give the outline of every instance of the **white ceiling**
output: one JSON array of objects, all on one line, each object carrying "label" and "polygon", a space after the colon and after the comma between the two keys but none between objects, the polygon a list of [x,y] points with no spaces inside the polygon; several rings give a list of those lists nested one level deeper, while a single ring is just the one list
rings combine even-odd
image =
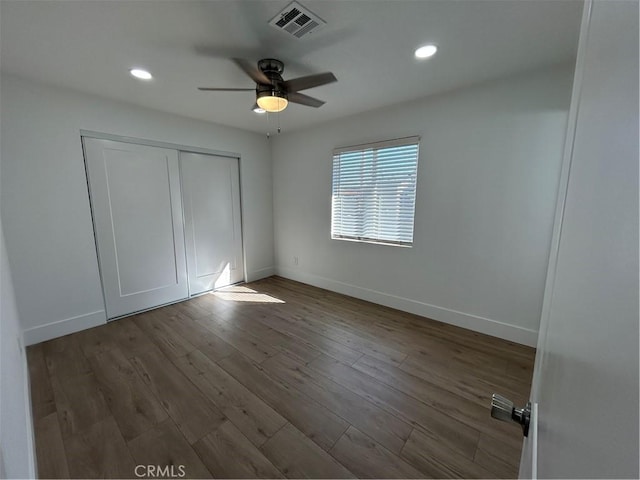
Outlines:
[{"label": "white ceiling", "polygon": [[[3,72],[100,95],[164,111],[259,132],[273,131],[278,119],[249,111],[256,97],[250,92],[197,92],[197,86],[251,87],[255,85],[227,58],[240,57],[254,61],[267,56],[285,61],[284,79],[332,70],[339,82],[303,92],[328,102],[319,109],[292,105],[278,116],[283,131],[306,127],[332,119],[430,95],[501,76],[572,61],[575,56],[582,6],[582,0],[301,0],[302,4],[327,22],[327,27],[299,40],[269,26],[267,21],[289,4],[289,0],[219,0],[201,1],[179,0],[88,0],[62,1],[0,0],[0,65]],[[439,44],[439,52],[431,59],[419,61],[412,56],[415,47],[427,43]],[[136,65],[148,68],[155,76],[148,84],[132,78],[127,71]]]}]

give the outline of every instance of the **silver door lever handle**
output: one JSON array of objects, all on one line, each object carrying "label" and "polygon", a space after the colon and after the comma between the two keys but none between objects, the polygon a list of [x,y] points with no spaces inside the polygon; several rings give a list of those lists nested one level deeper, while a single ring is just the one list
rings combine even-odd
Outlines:
[{"label": "silver door lever handle", "polygon": [[519,409],[514,407],[514,403],[510,400],[498,394],[492,394],[491,411],[491,415],[492,417],[502,421],[513,421],[521,425],[523,430],[523,435],[527,438],[529,429],[531,409],[531,404],[529,401],[525,407],[526,408]]}]

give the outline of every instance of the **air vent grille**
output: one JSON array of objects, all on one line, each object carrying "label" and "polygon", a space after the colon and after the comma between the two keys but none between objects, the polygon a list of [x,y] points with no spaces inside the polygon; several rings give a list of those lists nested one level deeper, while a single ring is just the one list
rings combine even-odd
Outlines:
[{"label": "air vent grille", "polygon": [[306,35],[315,31],[327,23],[298,3],[294,1],[283,10],[276,15],[269,23],[272,26],[297,38],[301,38]]}]

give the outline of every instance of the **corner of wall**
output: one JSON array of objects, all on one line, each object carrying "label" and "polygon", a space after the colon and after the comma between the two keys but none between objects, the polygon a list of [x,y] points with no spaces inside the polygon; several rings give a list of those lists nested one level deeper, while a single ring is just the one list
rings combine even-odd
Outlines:
[{"label": "corner of wall", "polygon": [[274,275],[276,270],[274,266],[267,267],[256,270],[249,272],[247,272],[247,276],[246,281],[249,282],[255,281],[272,276]]}]

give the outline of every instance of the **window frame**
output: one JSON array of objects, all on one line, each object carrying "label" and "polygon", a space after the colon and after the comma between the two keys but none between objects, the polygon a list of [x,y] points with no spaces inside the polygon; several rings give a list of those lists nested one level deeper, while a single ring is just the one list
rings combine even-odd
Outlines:
[{"label": "window frame", "polygon": [[[406,137],[336,148],[333,150],[332,161],[331,224],[330,238],[336,240],[411,248],[414,243],[418,167],[421,136],[409,136]],[[349,153],[361,153],[363,157],[370,151],[372,158],[368,164],[362,163],[363,168],[370,168],[375,177],[363,189],[365,194],[375,192],[376,182],[380,175],[378,161],[378,152],[384,149],[396,147],[406,147],[415,145],[415,166],[412,173],[413,179],[411,205],[411,236],[410,241],[404,240],[395,240],[386,238],[378,232],[376,238],[364,235],[350,235],[342,233],[336,233],[336,231],[344,231],[343,222],[335,216],[344,214],[344,207],[338,208],[336,204],[336,190],[340,188],[340,177],[336,178],[336,172],[341,172],[340,167],[335,164],[341,161],[341,155]],[[377,206],[374,210],[374,217],[380,220],[383,207]],[[372,207],[362,207],[358,213],[361,215],[361,221],[366,216],[367,210]],[[400,226],[408,224],[399,221]],[[365,176],[361,175],[360,180]],[[396,187],[400,187],[400,182]]]}]

